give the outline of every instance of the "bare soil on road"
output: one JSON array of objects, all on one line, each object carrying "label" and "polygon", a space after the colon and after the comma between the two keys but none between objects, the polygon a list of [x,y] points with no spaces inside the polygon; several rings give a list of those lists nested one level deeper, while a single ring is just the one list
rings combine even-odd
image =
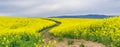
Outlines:
[{"label": "bare soil on road", "polygon": [[67,38],[63,38],[63,40],[64,41],[60,42],[58,40],[59,39],[52,36],[50,36],[49,31],[55,27],[59,26],[61,23],[58,21],[57,21],[50,19],[45,19],[48,20],[56,22],[56,24],[51,27],[46,29],[40,32],[45,36],[44,38],[46,43],[47,42],[52,39],[50,39],[51,37],[56,40],[57,40],[56,46],[57,47],[79,47],[79,46],[82,42],[85,46],[86,47],[104,47],[106,46],[100,43],[89,41],[88,41],[81,39],[73,39],[74,42],[73,45],[69,45],[68,46],[67,41],[72,39]]}]

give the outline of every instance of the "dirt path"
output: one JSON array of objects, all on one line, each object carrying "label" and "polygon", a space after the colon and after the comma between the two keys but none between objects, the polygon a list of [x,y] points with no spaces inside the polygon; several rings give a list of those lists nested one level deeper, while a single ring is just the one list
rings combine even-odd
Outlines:
[{"label": "dirt path", "polygon": [[44,37],[43,39],[47,42],[46,43],[51,39],[49,38],[53,38],[53,36],[50,36],[49,31],[53,28],[60,25],[62,23],[60,22],[55,20],[43,18],[41,19],[52,21],[56,22],[56,24],[44,30],[42,30],[40,36],[41,34],[45,36]]},{"label": "dirt path", "polygon": [[[69,45],[68,46],[67,41],[72,39],[65,38],[64,37],[62,42],[59,42],[57,40],[56,46],[57,47],[79,47],[79,46],[82,42],[85,46],[86,47],[104,47],[106,46],[100,43],[89,41],[84,40],[80,39],[73,39],[74,43],[73,45]],[[53,39],[58,40],[58,39],[54,37],[49,35],[49,31],[53,28],[60,25],[61,23],[61,22],[50,19],[46,19],[44,20],[48,20],[56,22],[56,24],[49,28],[44,30],[41,32],[44,36],[45,41],[47,42],[52,39],[50,39],[50,38],[54,38]]]},{"label": "dirt path", "polygon": [[60,47],[79,47],[80,44],[84,44],[85,47],[104,47],[106,46],[100,43],[89,41],[88,41],[81,39],[73,39],[74,43],[73,45],[69,45],[68,46],[67,41],[71,39],[67,39],[65,38],[64,37],[63,42],[57,42],[57,45],[55,46]]}]

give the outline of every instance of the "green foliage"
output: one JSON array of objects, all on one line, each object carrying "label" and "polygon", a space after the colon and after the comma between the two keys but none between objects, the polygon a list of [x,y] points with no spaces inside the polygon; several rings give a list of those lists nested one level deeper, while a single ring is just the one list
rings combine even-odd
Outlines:
[{"label": "green foliage", "polygon": [[64,40],[60,37],[59,39],[58,37],[58,41],[61,42]]},{"label": "green foliage", "polygon": [[67,41],[68,45],[73,45],[74,41],[73,40],[69,40]]},{"label": "green foliage", "polygon": [[78,46],[80,47],[84,47],[86,46],[82,43]]}]

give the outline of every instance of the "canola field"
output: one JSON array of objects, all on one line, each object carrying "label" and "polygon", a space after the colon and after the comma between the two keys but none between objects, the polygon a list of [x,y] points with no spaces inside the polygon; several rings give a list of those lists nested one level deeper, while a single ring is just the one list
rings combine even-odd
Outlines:
[{"label": "canola field", "polygon": [[[97,42],[101,43],[109,47],[120,47],[120,17],[114,17],[102,19],[86,18],[48,18],[44,19],[40,18],[23,18],[7,17],[0,17],[0,47],[40,47],[40,44],[45,43],[47,42],[42,42],[45,40],[42,38],[40,38],[40,33],[41,31],[49,28],[50,27],[55,25],[56,23],[55,21],[56,21],[61,22],[61,24],[53,28],[49,31],[50,35],[52,35],[56,37],[64,38],[81,39]],[[42,46],[46,47],[51,47],[46,44]],[[52,20],[46,20],[47,19],[52,19]],[[51,21],[53,20],[55,20],[54,21]]]},{"label": "canola field", "polygon": [[83,39],[96,42],[99,42],[109,47],[120,47],[120,17],[111,17],[113,18],[98,19],[81,18],[50,18],[58,21],[60,21],[62,24],[61,25],[56,27],[53,29],[49,31],[51,35],[55,35],[53,36],[64,38],[64,37],[78,39]]},{"label": "canola field", "polygon": [[6,17],[0,17],[0,47],[38,47],[39,43],[43,43],[40,41],[39,35],[38,31],[39,32],[44,29],[49,27],[55,24],[55,22],[41,19],[39,18],[20,18]]}]

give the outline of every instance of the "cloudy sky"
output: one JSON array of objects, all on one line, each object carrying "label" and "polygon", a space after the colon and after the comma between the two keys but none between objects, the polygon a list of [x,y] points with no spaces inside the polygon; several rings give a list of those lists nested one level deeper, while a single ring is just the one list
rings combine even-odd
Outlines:
[{"label": "cloudy sky", "polygon": [[0,0],[0,15],[3,16],[21,16],[34,17],[38,16],[39,17],[47,17],[52,16],[67,15],[75,15],[90,14],[99,14],[114,15],[120,15],[120,0]]}]

